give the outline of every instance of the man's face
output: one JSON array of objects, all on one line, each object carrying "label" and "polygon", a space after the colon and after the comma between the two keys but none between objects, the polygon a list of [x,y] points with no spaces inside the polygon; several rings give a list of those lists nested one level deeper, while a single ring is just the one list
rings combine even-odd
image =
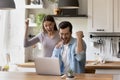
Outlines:
[{"label": "man's face", "polygon": [[63,43],[64,44],[68,44],[71,38],[71,32],[69,31],[69,27],[68,27],[64,29],[60,29],[59,32],[60,38],[62,39]]}]

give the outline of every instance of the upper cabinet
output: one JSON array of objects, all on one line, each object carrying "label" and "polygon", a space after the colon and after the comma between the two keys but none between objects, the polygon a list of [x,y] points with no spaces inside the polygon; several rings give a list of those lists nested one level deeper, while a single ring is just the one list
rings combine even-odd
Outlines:
[{"label": "upper cabinet", "polygon": [[89,32],[95,32],[99,33],[108,32],[114,32],[119,33],[120,31],[120,0],[88,0],[88,24]]},{"label": "upper cabinet", "polygon": [[113,32],[113,1],[115,0],[88,0],[88,22],[89,32]]},{"label": "upper cabinet", "polygon": [[114,32],[120,32],[120,0],[114,0]]}]

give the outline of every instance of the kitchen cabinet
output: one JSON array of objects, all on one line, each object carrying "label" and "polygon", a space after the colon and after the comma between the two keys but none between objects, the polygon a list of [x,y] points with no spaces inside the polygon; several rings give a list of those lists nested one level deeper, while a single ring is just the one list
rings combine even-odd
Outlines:
[{"label": "kitchen cabinet", "polygon": [[114,0],[114,32],[120,32],[120,0]]},{"label": "kitchen cabinet", "polygon": [[119,74],[120,76],[120,69],[96,69],[95,72],[95,74],[115,74],[115,75]]},{"label": "kitchen cabinet", "polygon": [[115,0],[88,0],[88,28],[89,32],[113,32],[113,1]]},{"label": "kitchen cabinet", "polygon": [[98,33],[111,32],[119,33],[120,31],[120,0],[88,0],[88,28],[89,32],[96,32]]}]

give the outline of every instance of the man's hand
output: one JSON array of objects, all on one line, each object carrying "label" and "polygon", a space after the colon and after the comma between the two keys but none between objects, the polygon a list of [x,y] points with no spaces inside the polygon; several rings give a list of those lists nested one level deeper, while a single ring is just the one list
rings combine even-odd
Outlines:
[{"label": "man's hand", "polygon": [[77,31],[79,32],[76,32],[77,39],[82,39],[84,36],[82,31]]},{"label": "man's hand", "polygon": [[83,51],[83,43],[82,39],[84,36],[82,31],[78,31],[77,33],[76,31],[77,40],[76,53],[81,53],[79,52]]}]

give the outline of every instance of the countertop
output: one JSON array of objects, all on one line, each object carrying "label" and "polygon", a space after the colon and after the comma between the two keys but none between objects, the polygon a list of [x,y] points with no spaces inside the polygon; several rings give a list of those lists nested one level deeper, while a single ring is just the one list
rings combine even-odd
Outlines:
[{"label": "countertop", "polygon": [[[103,64],[104,63],[100,64],[102,63],[94,64],[94,61],[87,61],[86,64],[86,68],[89,67],[101,68],[106,69],[120,69],[120,61],[107,61],[107,62]],[[28,63],[18,64],[17,65],[17,66],[22,67],[34,68],[35,66],[34,62],[26,62]]]},{"label": "countertop", "polygon": [[104,63],[93,64],[96,62],[92,61],[87,61],[85,69],[86,73],[95,73],[95,70],[98,69],[120,69],[120,62],[118,61],[107,61]]},{"label": "countertop", "polygon": [[27,63],[17,64],[18,68],[19,67],[31,68],[35,68],[35,66],[34,62],[25,62]]},{"label": "countertop", "polygon": [[86,65],[86,69],[88,67],[93,67],[99,69],[99,68],[102,69],[120,69],[120,61],[108,61],[104,63],[102,63],[94,64],[94,61],[87,61]]},{"label": "countertop", "polygon": [[[94,61],[87,61],[86,64],[85,69],[86,73],[95,73],[95,69],[120,69],[120,62],[118,61],[107,61],[107,62],[103,64],[99,63],[98,64],[94,64]],[[34,68],[35,66],[34,62],[26,62],[28,63],[18,64],[17,63],[18,67],[24,67],[27,68],[25,67],[30,68]]]}]

